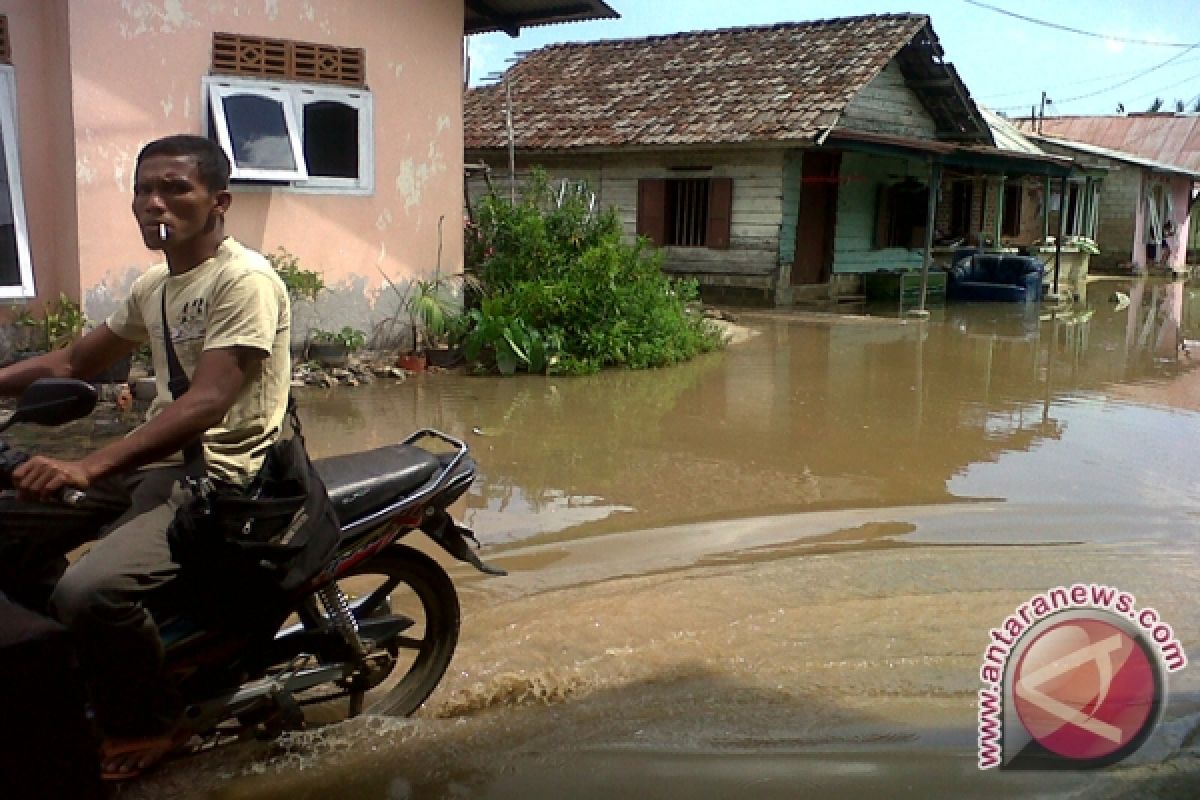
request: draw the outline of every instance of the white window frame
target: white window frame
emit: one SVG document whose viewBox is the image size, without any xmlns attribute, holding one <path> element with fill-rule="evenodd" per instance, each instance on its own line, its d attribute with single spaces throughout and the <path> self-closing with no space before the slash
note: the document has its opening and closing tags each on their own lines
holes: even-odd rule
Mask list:
<svg viewBox="0 0 1200 800">
<path fill-rule="evenodd" d="M 374 193 L 373 102 L 371 92 L 364 88 L 216 76 L 206 76 L 202 79 L 203 93 L 209 102 L 202 104 L 204 111 L 202 123 L 206 132 L 211 118 L 219 143 L 233 162 L 232 149 L 221 99 L 238 94 L 253 94 L 280 102 L 284 109 L 295 160 L 299 167 L 296 173 L 235 168 L 232 176 L 235 180 L 286 181 L 290 189 L 299 193 L 369 195 Z M 304 154 L 304 110 L 307 105 L 315 102 L 337 102 L 355 109 L 359 116 L 358 134 L 359 178 L 346 178 L 309 175 Z M 263 188 L 244 185 L 235 188 Z"/>
<path fill-rule="evenodd" d="M 301 134 L 290 95 L 283 87 L 266 84 L 248 85 L 211 81 L 208 85 L 208 107 L 212 115 L 213 125 L 219 142 L 230 161 L 232 168 L 231 177 L 235 179 L 282 181 L 307 180 L 308 174 L 304 158 Z M 293 162 L 297 166 L 293 169 L 264 169 L 241 167 L 236 162 L 223 101 L 240 95 L 260 97 L 275 103 L 282 109 Z"/>
<path fill-rule="evenodd" d="M 36 294 L 21 177 L 19 159 L 15 69 L 9 65 L 0 65 L 0 126 L 3 130 L 2 155 L 4 159 L 9 182 L 9 198 L 11 203 L 20 279 L 20 285 L 0 285 L 0 300 L 23 300 L 33 298 Z"/>
</svg>

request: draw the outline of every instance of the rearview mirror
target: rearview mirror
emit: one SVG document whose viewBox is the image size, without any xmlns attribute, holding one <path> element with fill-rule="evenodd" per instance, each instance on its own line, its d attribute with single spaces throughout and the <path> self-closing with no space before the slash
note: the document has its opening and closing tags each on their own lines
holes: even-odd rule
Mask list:
<svg viewBox="0 0 1200 800">
<path fill-rule="evenodd" d="M 91 384 L 73 379 L 55 378 L 44 378 L 33 382 L 20 396 L 16 410 L 0 427 L 1 432 L 17 422 L 32 423 L 44 426 L 58 426 L 87 416 L 93 411 L 98 399 L 97 390 Z"/>
</svg>

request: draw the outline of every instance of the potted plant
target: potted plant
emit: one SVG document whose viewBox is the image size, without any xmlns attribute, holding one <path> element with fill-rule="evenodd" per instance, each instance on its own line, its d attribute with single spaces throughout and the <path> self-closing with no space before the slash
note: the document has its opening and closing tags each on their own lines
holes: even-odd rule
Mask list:
<svg viewBox="0 0 1200 800">
<path fill-rule="evenodd" d="M 307 348 L 307 357 L 328 368 L 346 367 L 350 354 L 358 350 L 365 344 L 366 336 L 363 331 L 346 326 L 337 331 L 317 329 L 312 332 Z"/>
<path fill-rule="evenodd" d="M 402 293 L 390 278 L 382 276 L 400 299 L 398 312 L 386 321 L 390 332 L 384 338 L 389 340 L 391 327 L 405 315 L 411 332 L 411 350 L 397 357 L 397 365 L 406 370 L 417 372 L 423 371 L 430 363 L 440 366 L 450 366 L 461 358 L 459 349 L 448 347 L 447 340 L 453 326 L 461 316 L 458 290 L 478 288 L 478 281 L 474 276 L 464 273 L 445 275 L 441 274 L 442 236 L 443 215 L 438 222 L 438 251 L 433 278 L 413 278 Z"/>
<path fill-rule="evenodd" d="M 408 360 L 412 367 L 400 366 L 415 371 L 424 370 L 429 354 L 439 340 L 446 334 L 454 309 L 445 296 L 443 279 L 436 276 L 432 279 L 414 279 L 410 285 L 405 306 L 410 322 L 413 351 L 401 360 Z"/>
</svg>

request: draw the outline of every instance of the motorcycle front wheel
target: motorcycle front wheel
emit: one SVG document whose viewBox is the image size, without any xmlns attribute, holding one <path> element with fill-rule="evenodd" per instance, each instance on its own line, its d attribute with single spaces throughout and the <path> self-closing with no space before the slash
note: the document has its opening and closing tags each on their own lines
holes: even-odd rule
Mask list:
<svg viewBox="0 0 1200 800">
<path fill-rule="evenodd" d="M 370 715 L 409 716 L 421 706 L 440 682 L 454 653 L 460 629 L 460 608 L 457 593 L 451 579 L 437 562 L 423 553 L 405 545 L 394 545 L 353 568 L 337 582 L 349 599 L 354 614 L 359 620 L 393 614 L 412 620 L 413 624 L 389 640 L 375 643 L 376 647 L 387 651 L 392 658 L 385 670 L 371 681 L 371 687 L 378 689 L 377 696 L 365 711 Z"/>
</svg>

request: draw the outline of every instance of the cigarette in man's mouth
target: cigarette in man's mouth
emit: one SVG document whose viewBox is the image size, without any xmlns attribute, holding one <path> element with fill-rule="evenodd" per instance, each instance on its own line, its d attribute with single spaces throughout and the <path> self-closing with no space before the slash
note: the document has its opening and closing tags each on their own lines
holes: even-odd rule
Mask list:
<svg viewBox="0 0 1200 800">
<path fill-rule="evenodd" d="M 165 242 L 168 238 L 169 231 L 166 225 L 161 222 L 158 227 L 158 233 L 161 241 Z"/>
</svg>

